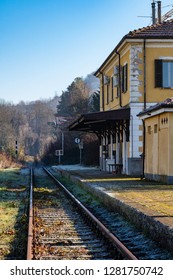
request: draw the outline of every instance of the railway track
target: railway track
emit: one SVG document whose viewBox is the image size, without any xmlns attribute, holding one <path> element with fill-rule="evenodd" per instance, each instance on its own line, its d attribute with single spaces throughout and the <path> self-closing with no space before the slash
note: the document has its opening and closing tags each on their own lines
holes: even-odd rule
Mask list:
<svg viewBox="0 0 173 280">
<path fill-rule="evenodd" d="M 30 200 L 29 221 L 27 259 L 54 260 L 96 260 L 119 259 L 128 259 L 137 260 L 136 256 L 125 247 L 109 230 L 77 199 L 55 178 L 51 172 L 45 169 L 45 171 L 52 180 L 44 179 L 46 182 L 46 188 L 44 181 L 44 186 L 36 186 L 33 188 L 33 174 L 31 171 L 31 183 Z M 35 191 L 32 197 L 32 188 Z"/>
<path fill-rule="evenodd" d="M 80 187 L 75 183 L 70 182 L 66 179 L 64 180 L 62 176 L 52 169 L 56 177 L 59 176 L 60 180 L 65 182 L 65 184 L 70 191 L 81 200 L 83 204 L 87 206 L 88 209 L 92 211 L 92 212 L 109 230 L 113 234 L 118 237 L 118 238 L 138 259 L 143 260 L 172 260 L 173 256 L 171 252 L 170 252 L 165 248 L 161 247 L 160 244 L 153 240 L 148 236 L 145 235 L 142 231 L 137 228 L 126 219 L 120 214 L 118 212 L 107 207 L 102 203 L 95 197 L 86 190 Z"/>
</svg>

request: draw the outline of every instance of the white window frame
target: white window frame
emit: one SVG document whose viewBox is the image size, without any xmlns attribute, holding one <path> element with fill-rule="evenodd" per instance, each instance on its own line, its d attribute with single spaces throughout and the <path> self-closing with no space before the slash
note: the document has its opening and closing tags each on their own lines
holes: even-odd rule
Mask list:
<svg viewBox="0 0 173 280">
<path fill-rule="evenodd" d="M 173 88 L 173 61 L 169 61 L 163 60 L 162 76 L 163 78 L 163 88 Z"/>
</svg>

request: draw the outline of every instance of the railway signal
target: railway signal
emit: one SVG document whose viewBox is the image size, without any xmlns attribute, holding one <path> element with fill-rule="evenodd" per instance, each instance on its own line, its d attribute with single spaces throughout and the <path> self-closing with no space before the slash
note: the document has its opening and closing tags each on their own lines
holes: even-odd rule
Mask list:
<svg viewBox="0 0 173 280">
<path fill-rule="evenodd" d="M 16 139 L 15 144 L 15 152 L 17 158 L 18 152 L 18 141 Z"/>
</svg>

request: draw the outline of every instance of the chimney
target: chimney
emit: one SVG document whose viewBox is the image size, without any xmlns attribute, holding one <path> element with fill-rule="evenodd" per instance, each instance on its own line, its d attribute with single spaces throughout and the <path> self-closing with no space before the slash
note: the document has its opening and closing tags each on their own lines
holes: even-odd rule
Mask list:
<svg viewBox="0 0 173 280">
<path fill-rule="evenodd" d="M 154 25 L 156 22 L 155 9 L 155 4 L 154 0 L 153 1 L 153 3 L 151 3 L 152 9 L 152 24 Z"/>
<path fill-rule="evenodd" d="M 157 1 L 158 7 L 158 23 L 161 23 L 161 1 Z"/>
</svg>

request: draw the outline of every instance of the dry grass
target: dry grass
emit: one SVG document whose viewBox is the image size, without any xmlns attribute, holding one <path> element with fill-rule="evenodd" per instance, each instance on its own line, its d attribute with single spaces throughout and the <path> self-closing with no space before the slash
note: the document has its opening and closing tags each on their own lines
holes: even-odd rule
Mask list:
<svg viewBox="0 0 173 280">
<path fill-rule="evenodd" d="M 21 164 L 20 164 L 14 160 L 11 156 L 7 155 L 4 153 L 0 152 L 0 169 L 9 168 L 21 167 Z"/>
<path fill-rule="evenodd" d="M 27 178 L 28 177 L 20 174 L 20 169 L 6 169 L 4 170 L 0 170 L 0 241 L 1 239 L 0 246 L 0 259 L 23 259 L 24 257 L 23 252 L 25 255 L 26 237 L 26 227 L 27 225 L 26 212 L 27 196 L 26 198 L 28 181 L 27 183 Z"/>
</svg>

